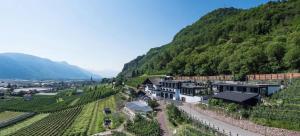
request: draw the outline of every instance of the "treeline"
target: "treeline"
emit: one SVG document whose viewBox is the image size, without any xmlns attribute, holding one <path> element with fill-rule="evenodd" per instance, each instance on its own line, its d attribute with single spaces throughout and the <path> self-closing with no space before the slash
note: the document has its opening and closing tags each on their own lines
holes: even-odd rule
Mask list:
<svg viewBox="0 0 300 136">
<path fill-rule="evenodd" d="M 124 65 L 123 71 L 119 75 L 119 77 L 133 77 L 145 74 L 159 74 L 182 75 L 190 76 L 195 75 L 207 75 L 230 74 L 234 75 L 236 79 L 243 79 L 246 74 L 259 73 L 274 73 L 292 71 L 299 71 L 300 67 L 300 4 L 300 0 L 290 0 L 288 1 L 273 1 L 255 8 L 246 10 L 231 8 L 224 8 L 216 10 L 204 16 L 199 20 L 193 24 L 183 29 L 176 35 L 171 43 L 158 48 L 153 48 L 145 55 L 137 57 L 136 59 Z"/>
</svg>

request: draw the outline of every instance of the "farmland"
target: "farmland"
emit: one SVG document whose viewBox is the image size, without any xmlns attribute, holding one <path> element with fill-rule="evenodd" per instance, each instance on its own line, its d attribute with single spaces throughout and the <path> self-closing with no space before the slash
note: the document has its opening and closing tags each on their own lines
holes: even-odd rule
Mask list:
<svg viewBox="0 0 300 136">
<path fill-rule="evenodd" d="M 273 95 L 270 99 L 266 100 L 266 102 L 261 105 L 257 106 L 252 110 L 251 115 L 251 119 L 255 122 L 259 124 L 275 127 L 276 127 L 299 131 L 300 129 L 300 94 L 299 90 L 300 84 L 300 80 L 295 80 L 293 84 L 289 86 L 289 88 L 283 90 Z"/>
<path fill-rule="evenodd" d="M 15 117 L 23 114 L 23 112 L 14 112 L 17 111 L 28 111 L 37 113 L 38 114 L 12 125 L 5 127 L 0 130 L 0 135 L 7 136 L 59 136 L 63 135 L 67 136 L 80 135 L 90 135 L 107 130 L 103 125 L 104 118 L 112 120 L 111 128 L 115 128 L 120 124 L 119 117 L 115 117 L 116 105 L 115 95 L 119 89 L 114 89 L 106 85 L 101 85 L 99 86 L 90 86 L 84 87 L 84 92 L 80 94 L 76 94 L 74 90 L 67 90 L 62 92 L 55 96 L 33 96 L 33 100 L 26 101 L 21 98 L 19 98 L 8 100 L 1 100 L 0 107 L 1 110 L 9 110 L 0 113 L 0 119 L 2 120 Z M 104 108 L 110 108 L 113 115 L 105 115 L 103 111 Z"/>
<path fill-rule="evenodd" d="M 57 136 L 62 135 L 64 132 L 71 124 L 77 116 L 79 112 L 80 112 L 82 108 L 80 107 L 77 107 L 73 108 L 65 110 L 50 114 L 50 115 L 43 119 L 30 125 L 29 126 L 19 130 L 12 134 L 14 136 L 48 136 L 46 135 Z"/>
<path fill-rule="evenodd" d="M 116 93 L 116 91 L 111 88 L 107 86 L 102 85 L 100 86 L 93 86 L 85 87 L 84 90 L 85 90 L 83 94 L 79 95 L 77 95 L 75 90 L 70 90 L 64 91 L 55 96 L 33 96 L 32 100 L 28 101 L 24 101 L 24 99 L 22 98 L 17 98 L 10 100 L 0 100 L 0 110 L 18 111 L 31 112 L 37 112 L 41 113 L 46 112 L 54 112 L 62 110 L 80 105 L 83 105 L 96 100 L 107 97 Z"/>
<path fill-rule="evenodd" d="M 50 114 L 40 114 L 38 115 L 37 115 L 33 117 L 21 122 L 14 125 L 0 130 L 0 135 L 2 136 L 6 136 L 11 134 L 32 124 L 48 116 Z"/>
<path fill-rule="evenodd" d="M 0 122 L 3 122 L 8 120 L 11 119 L 15 118 L 23 114 L 22 112 L 17 112 L 3 111 L 5 112 L 0 112 Z"/>
<path fill-rule="evenodd" d="M 109 108 L 114 112 L 116 107 L 115 104 L 115 98 L 116 97 L 112 96 L 111 97 L 101 100 L 90 103 L 84 106 L 82 111 L 76 119 L 72 125 L 66 132 L 64 135 L 66 136 L 79 135 L 89 135 L 96 134 L 96 133 L 104 131 L 105 129 L 103 125 L 103 121 L 106 115 L 104 115 L 103 109 L 105 108 Z M 107 117 L 111 119 L 108 115 Z"/>
</svg>

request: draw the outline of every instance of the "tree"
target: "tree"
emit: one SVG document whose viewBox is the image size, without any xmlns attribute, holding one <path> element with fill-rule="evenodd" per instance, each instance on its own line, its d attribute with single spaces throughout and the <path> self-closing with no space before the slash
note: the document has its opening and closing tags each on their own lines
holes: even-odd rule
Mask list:
<svg viewBox="0 0 300 136">
<path fill-rule="evenodd" d="M 294 69 L 298 69 L 299 71 L 300 67 L 300 52 L 299 48 L 293 47 L 295 48 L 292 48 L 285 54 L 284 59 L 286 66 L 291 68 Z"/>
<path fill-rule="evenodd" d="M 153 109 L 154 109 L 159 106 L 159 102 L 158 104 L 157 100 L 155 100 L 149 99 L 148 101 L 148 105 Z"/>
<path fill-rule="evenodd" d="M 277 62 L 278 61 L 279 61 L 284 57 L 285 53 L 285 49 L 282 45 L 282 43 L 271 43 L 273 44 L 269 44 L 266 48 L 266 50 L 265 50 L 267 55 L 270 60 L 272 60 L 272 58 L 275 58 Z"/>
</svg>

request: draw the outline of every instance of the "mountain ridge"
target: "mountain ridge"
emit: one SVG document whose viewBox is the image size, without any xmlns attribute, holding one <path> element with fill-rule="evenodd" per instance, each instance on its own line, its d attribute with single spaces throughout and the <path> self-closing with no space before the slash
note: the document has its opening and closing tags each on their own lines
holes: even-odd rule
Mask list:
<svg viewBox="0 0 300 136">
<path fill-rule="evenodd" d="M 29 79 L 27 80 L 39 79 L 88 79 L 92 76 L 96 78 L 100 78 L 100 76 L 96 75 L 77 66 L 68 64 L 67 62 L 56 62 L 46 58 L 42 58 L 35 56 L 22 53 L 1 53 L 0 56 L 0 79 Z"/>
</svg>

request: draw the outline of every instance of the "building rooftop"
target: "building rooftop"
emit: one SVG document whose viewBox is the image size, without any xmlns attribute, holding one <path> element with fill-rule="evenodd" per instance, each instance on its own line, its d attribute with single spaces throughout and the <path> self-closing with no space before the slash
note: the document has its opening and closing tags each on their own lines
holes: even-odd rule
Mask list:
<svg viewBox="0 0 300 136">
<path fill-rule="evenodd" d="M 148 78 L 142 83 L 145 84 L 150 84 L 148 83 L 156 85 L 160 85 L 161 78 L 157 77 L 150 77 L 152 78 Z"/>
<path fill-rule="evenodd" d="M 148 112 L 152 111 L 152 108 L 148 106 L 146 102 L 140 101 L 135 101 L 131 102 L 126 103 L 126 105 L 124 106 L 131 110 L 137 112 Z"/>
<path fill-rule="evenodd" d="M 249 100 L 249 99 L 257 97 L 260 94 L 254 93 L 245 93 L 233 91 L 223 91 L 225 92 L 221 92 L 213 96 L 213 98 L 223 99 L 232 101 L 237 102 L 243 102 Z"/>
<path fill-rule="evenodd" d="M 190 83 L 182 83 L 182 87 L 185 88 L 207 88 L 202 86 L 195 84 L 197 83 L 192 82 Z"/>
<path fill-rule="evenodd" d="M 52 89 L 50 88 L 36 87 L 34 88 L 24 88 L 14 89 L 13 92 L 18 92 L 25 91 L 23 92 L 35 91 L 33 90 L 38 91 L 47 91 Z"/>
<path fill-rule="evenodd" d="M 248 87 L 260 87 L 275 86 L 279 86 L 281 85 L 273 84 L 255 84 L 241 83 L 226 83 L 220 82 L 222 83 L 213 83 L 213 85 L 217 85 L 228 86 L 233 86 Z"/>
<path fill-rule="evenodd" d="M 149 78 L 149 80 L 153 83 L 151 84 L 158 85 L 159 85 L 161 80 L 161 78 L 157 77 L 152 77 L 154 78 Z"/>
</svg>

